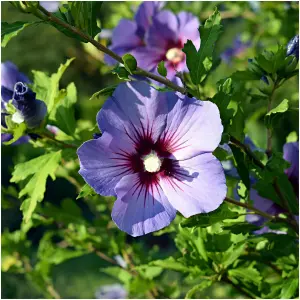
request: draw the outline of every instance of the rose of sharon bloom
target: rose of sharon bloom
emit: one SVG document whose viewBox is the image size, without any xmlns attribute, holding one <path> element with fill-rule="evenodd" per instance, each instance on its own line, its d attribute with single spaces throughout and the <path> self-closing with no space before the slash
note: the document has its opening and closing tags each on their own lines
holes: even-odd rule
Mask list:
<svg viewBox="0 0 300 300">
<path fill-rule="evenodd" d="M 180 72 L 184 72 L 188 71 L 186 64 L 186 59 L 182 49 L 187 40 L 190 39 L 198 49 L 200 46 L 200 38 L 198 29 L 199 25 L 198 19 L 190 13 L 184 12 L 180 12 L 177 16 L 168 10 L 158 11 L 153 10 L 152 21 L 145 32 L 143 40 L 136 34 L 131 34 L 128 28 L 130 26 L 125 24 L 125 20 L 122 20 L 123 24 L 117 27 L 116 32 L 113 34 L 111 50 L 115 51 L 120 54 L 120 44 L 122 47 L 122 54 L 128 52 L 132 54 L 136 59 L 139 67 L 143 68 L 149 71 L 157 73 L 157 66 L 160 61 L 164 61 L 168 74 L 166 78 L 177 81 L 176 75 L 176 71 Z M 137 32 L 138 24 L 130 21 L 128 21 L 134 29 L 131 30 Z M 107 62 L 116 62 L 113 60 L 107 60 Z M 139 21 L 143 20 L 142 16 Z"/>
<path fill-rule="evenodd" d="M 177 210 L 185 217 L 212 211 L 219 207 L 226 195 L 225 176 L 221 164 L 212 154 L 220 141 L 223 128 L 217 106 L 209 101 L 199 101 L 174 92 L 161 93 L 144 82 L 128 82 L 120 84 L 97 115 L 97 120 L 102 136 L 97 139 L 87 141 L 78 150 L 80 165 L 80 173 L 88 184 L 98 193 L 105 196 L 113 195 L 117 197 L 112 213 L 112 218 L 118 227 L 132 236 L 140 236 L 160 229 L 169 225 L 176 215 Z"/>
<path fill-rule="evenodd" d="M 30 83 L 29 79 L 23 73 L 19 72 L 18 68 L 10 61 L 5 61 L 7 62 L 1 63 L 1 125 L 5 128 L 7 127 L 5 121 L 5 111 L 6 103 L 13 98 L 14 88 L 15 84 L 18 82 Z M 12 135 L 8 133 L 1 133 L 1 142 L 6 142 L 12 139 Z M 28 142 L 29 138 L 28 136 L 23 136 L 17 141 L 12 145 L 15 145 L 23 143 Z"/>
<path fill-rule="evenodd" d="M 144 45 L 144 39 L 146 30 L 148 29 L 152 21 L 152 16 L 160 10 L 164 4 L 163 2 L 153 1 L 142 2 L 135 15 L 134 21 L 126 19 L 122 19 L 119 23 L 114 29 L 112 33 L 111 44 L 109 48 L 114 52 L 121 56 L 131 51 L 140 46 Z M 115 64 L 116 62 L 114 59 L 107 55 L 106 54 L 105 59 L 106 63 L 111 64 Z"/>
<path fill-rule="evenodd" d="M 299 35 L 297 35 L 294 37 L 288 42 L 286 55 L 288 56 L 293 55 L 298 59 L 299 59 Z"/>
<path fill-rule="evenodd" d="M 105 285 L 98 288 L 95 294 L 96 299 L 126 299 L 128 295 L 127 291 L 125 289 L 122 285 L 118 284 L 112 284 L 110 285 Z"/>
<path fill-rule="evenodd" d="M 288 161 L 292 165 L 285 171 L 294 189 L 295 193 L 298 198 L 299 188 L 299 142 L 293 142 L 291 143 L 286 143 L 283 148 L 284 153 L 283 154 L 284 159 Z M 268 199 L 261 197 L 256 190 L 252 189 L 250 191 L 250 199 L 254 201 L 254 207 L 260 210 L 268 213 L 274 215 L 284 212 L 283 208 L 272 201 Z M 258 215 L 247 215 L 246 220 L 249 222 L 259 226 L 264 225 L 262 224 L 268 220 Z M 261 229 L 254 233 L 260 234 L 272 231 L 266 226 Z M 282 232 L 274 231 L 273 232 L 280 233 Z"/>
</svg>

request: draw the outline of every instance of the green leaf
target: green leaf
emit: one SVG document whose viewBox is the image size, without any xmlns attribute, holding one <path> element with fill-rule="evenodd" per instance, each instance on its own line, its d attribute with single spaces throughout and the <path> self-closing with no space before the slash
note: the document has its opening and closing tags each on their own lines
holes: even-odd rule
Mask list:
<svg viewBox="0 0 300 300">
<path fill-rule="evenodd" d="M 3 142 L 4 145 L 10 145 L 16 141 L 25 134 L 27 128 L 25 123 L 20 123 L 22 124 L 15 125 L 13 129 L 12 128 L 12 132 L 13 138 L 12 139 L 6 142 Z"/>
<path fill-rule="evenodd" d="M 172 257 L 170 257 L 164 260 L 156 260 L 151 262 L 150 265 L 152 265 L 160 267 L 164 269 L 167 269 L 182 272 L 190 272 L 192 271 L 190 267 L 186 266 L 181 262 L 177 261 Z"/>
<path fill-rule="evenodd" d="M 261 227 L 253 224 L 244 222 L 245 223 L 235 223 L 229 224 L 223 227 L 224 230 L 229 230 L 231 233 L 236 234 L 245 234 L 250 233 L 253 231 L 259 230 Z"/>
<path fill-rule="evenodd" d="M 38 95 L 36 95 L 37 99 L 43 100 L 46 104 L 47 105 L 48 113 L 50 114 L 56 102 L 56 99 L 59 95 L 59 82 L 63 74 L 70 64 L 75 58 L 72 58 L 67 60 L 66 64 L 61 64 L 57 72 L 57 73 L 52 74 L 50 77 L 44 73 L 40 71 L 33 71 L 34 77 L 34 83 L 32 87 L 33 91 Z"/>
<path fill-rule="evenodd" d="M 39 22 L 24 22 L 18 21 L 13 23 L 1 22 L 1 46 L 4 47 L 6 46 L 8 42 L 26 27 L 31 25 L 41 23 Z"/>
<path fill-rule="evenodd" d="M 167 75 L 167 70 L 164 64 L 164 61 L 162 61 L 158 64 L 157 68 L 158 72 L 161 76 L 166 77 Z"/>
<path fill-rule="evenodd" d="M 70 136 L 74 136 L 76 127 L 76 122 L 74 112 L 74 105 L 77 101 L 77 91 L 74 83 L 70 83 L 67 87 L 66 92 L 62 93 L 62 97 L 56 97 L 57 102 L 51 112 L 49 119 L 53 121 L 58 128 Z"/>
<path fill-rule="evenodd" d="M 49 175 L 51 176 L 54 181 L 55 177 L 54 173 L 58 166 L 61 158 L 61 151 L 50 153 L 20 164 L 17 164 L 12 174 L 13 175 L 10 181 L 16 183 L 22 181 L 28 177 L 28 176 L 33 175 L 22 190 L 20 191 L 19 196 L 20 197 L 27 195 L 27 198 L 23 202 L 21 206 L 21 210 L 23 211 L 23 216 L 25 223 L 29 221 L 37 205 L 37 203 L 42 201 L 43 199 L 46 188 L 46 182 Z"/>
<path fill-rule="evenodd" d="M 103 1 L 71 1 L 69 2 L 68 2 L 72 16 L 74 20 L 76 27 L 93 38 L 101 31 L 101 28 L 98 26 L 97 21 Z"/>
<path fill-rule="evenodd" d="M 244 136 L 245 118 L 244 113 L 240 105 L 237 107 L 237 111 L 236 113 L 232 119 L 232 121 L 231 125 L 229 129 L 229 134 L 233 136 L 237 139 L 240 140 L 244 140 Z"/>
<path fill-rule="evenodd" d="M 147 279 L 153 280 L 152 279 L 158 276 L 162 273 L 163 269 L 164 268 L 157 266 L 141 265 L 136 267 L 135 266 L 135 270 L 143 277 Z"/>
<path fill-rule="evenodd" d="M 118 85 L 112 85 L 114 86 L 110 86 L 103 89 L 93 94 L 89 100 L 93 100 L 98 99 L 99 96 L 112 96 L 112 95 L 115 90 L 117 86 Z"/>
<path fill-rule="evenodd" d="M 296 297 L 297 297 L 297 292 L 299 288 L 299 279 L 297 278 L 286 279 L 282 287 L 280 295 L 280 299 L 292 299 Z"/>
<path fill-rule="evenodd" d="M 286 99 L 284 99 L 279 105 L 271 110 L 265 115 L 265 119 L 264 119 L 266 127 L 269 128 L 275 123 L 275 117 L 277 122 L 278 120 L 278 116 L 280 117 L 282 114 L 283 113 L 287 111 L 289 107 L 289 101 Z"/>
<path fill-rule="evenodd" d="M 193 83 L 197 85 L 203 80 L 212 66 L 211 62 L 215 44 L 221 32 L 222 25 L 220 25 L 221 19 L 220 14 L 216 8 L 213 14 L 208 18 L 203 26 L 200 26 L 199 31 L 201 39 L 201 44 L 198 52 L 190 39 L 185 44 L 182 50 L 186 55 L 186 59 L 188 68 L 190 72 L 191 78 Z"/>
<path fill-rule="evenodd" d="M 246 156 L 244 152 L 238 147 L 232 144 L 229 144 L 233 154 L 235 163 L 237 170 L 237 171 L 246 187 L 248 190 L 250 187 L 250 183 L 249 170 L 246 161 Z"/>
<path fill-rule="evenodd" d="M 262 280 L 263 279 L 258 270 L 253 267 L 249 267 L 247 268 L 239 267 L 241 268 L 232 269 L 228 271 L 229 276 L 235 277 L 236 278 L 241 281 L 246 281 L 251 282 L 256 285 L 259 285 Z"/>
<path fill-rule="evenodd" d="M 137 66 L 137 62 L 135 58 L 130 54 L 124 54 L 122 57 L 122 58 L 124 65 L 125 69 L 131 74 L 136 70 Z"/>
<path fill-rule="evenodd" d="M 181 224 L 182 227 L 207 227 L 219 222 L 220 222 L 226 219 L 233 219 L 238 218 L 239 214 L 237 212 L 231 211 L 226 203 L 222 203 L 220 207 L 213 211 L 209 213 L 205 213 L 196 215 L 189 218 L 183 221 Z"/>
<path fill-rule="evenodd" d="M 231 235 L 229 233 L 225 233 L 223 232 L 219 234 L 207 234 L 206 249 L 206 251 L 211 252 L 223 252 L 227 250 L 232 244 L 232 242 L 230 238 Z"/>
<path fill-rule="evenodd" d="M 129 77 L 128 77 L 130 74 L 125 67 L 119 66 L 119 65 L 115 67 L 112 71 L 112 73 L 117 75 L 119 79 L 124 80 L 129 80 Z"/>
<path fill-rule="evenodd" d="M 100 269 L 100 271 L 113 277 L 117 279 L 123 283 L 126 284 L 128 284 L 132 278 L 132 275 L 127 271 L 121 268 L 122 267 L 109 267 Z"/>
<path fill-rule="evenodd" d="M 188 291 L 185 297 L 185 299 L 192 299 L 193 295 L 197 292 L 199 292 L 211 286 L 213 282 L 212 280 L 204 280 L 199 284 L 195 285 L 193 288 Z"/>
<path fill-rule="evenodd" d="M 291 131 L 293 132 L 290 132 L 288 136 L 286 138 L 286 143 L 297 142 L 298 140 L 298 135 L 296 131 Z"/>
<path fill-rule="evenodd" d="M 228 250 L 223 257 L 223 258 L 222 262 L 225 268 L 226 268 L 235 262 L 243 252 L 245 247 L 245 241 L 242 241 Z"/>
<path fill-rule="evenodd" d="M 81 189 L 80 193 L 79 194 L 76 199 L 78 199 L 86 197 L 90 195 L 96 195 L 96 194 L 92 187 L 91 187 L 87 184 L 85 184 Z"/>
</svg>

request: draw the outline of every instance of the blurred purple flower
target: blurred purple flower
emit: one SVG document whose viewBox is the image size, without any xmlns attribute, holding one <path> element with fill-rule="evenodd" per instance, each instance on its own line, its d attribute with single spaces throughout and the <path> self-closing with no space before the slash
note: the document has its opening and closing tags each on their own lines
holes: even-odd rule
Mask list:
<svg viewBox="0 0 300 300">
<path fill-rule="evenodd" d="M 35 97 L 35 93 L 30 90 L 25 83 L 30 83 L 29 79 L 22 73 L 18 69 L 12 62 L 8 61 L 1 64 L 1 125 L 6 129 L 5 115 L 7 115 L 6 110 L 6 105 L 10 99 L 17 110 L 17 111 L 27 124 L 30 127 L 35 127 L 39 125 L 44 118 L 47 112 L 46 106 L 44 102 L 36 99 Z M 7 133 L 1 137 L 1 142 L 6 142 L 12 139 L 12 135 Z M 24 142 L 28 142 L 29 137 L 25 136 L 13 144 L 16 145 Z"/>
<path fill-rule="evenodd" d="M 55 12 L 59 9 L 60 1 L 39 1 L 39 4 L 48 11 L 51 12 Z"/>
<path fill-rule="evenodd" d="M 122 285 L 118 284 L 113 284 L 109 285 L 104 285 L 97 289 L 96 293 L 95 294 L 96 299 L 126 299 L 128 295 L 127 291 L 125 289 Z"/>
<path fill-rule="evenodd" d="M 242 41 L 239 35 L 234 39 L 233 44 L 233 46 L 226 49 L 221 55 L 222 61 L 223 59 L 226 63 L 230 63 L 233 57 L 235 57 L 239 55 L 245 51 L 246 49 L 250 47 L 251 43 L 250 41 L 245 43 L 245 42 Z"/>
<path fill-rule="evenodd" d="M 285 171 L 292 185 L 297 196 L 299 192 L 299 142 L 294 142 L 292 143 L 286 143 L 283 148 L 284 153 L 283 154 L 284 159 L 288 161 L 292 165 Z M 250 191 L 250 199 L 254 201 L 254 207 L 264 212 L 268 213 L 272 215 L 276 215 L 284 212 L 283 208 L 272 201 L 268 199 L 261 197 L 256 190 L 252 189 Z M 268 220 L 258 215 L 247 215 L 246 220 L 249 222 L 259 226 L 264 225 L 262 224 Z M 282 233 L 280 232 L 271 230 L 265 226 L 254 233 L 261 234 L 267 232 L 271 232 Z"/>
<path fill-rule="evenodd" d="M 176 72 L 183 72 L 188 71 L 186 64 L 185 54 L 181 51 L 188 38 L 193 42 L 197 49 L 200 47 L 200 38 L 198 29 L 199 25 L 198 19 L 190 13 L 182 12 L 176 15 L 169 11 L 159 11 L 159 7 L 157 3 L 153 2 L 144 2 L 140 7 L 135 17 L 135 22 L 126 20 L 122 20 L 114 31 L 112 41 L 112 46 L 109 48 L 121 55 L 129 51 L 137 60 L 138 66 L 152 72 L 157 73 L 157 66 L 160 61 L 164 61 L 168 72 L 167 78 L 171 80 L 175 78 Z M 107 57 L 106 60 L 107 63 L 115 63 L 115 61 Z"/>
<path fill-rule="evenodd" d="M 199 101 L 174 92 L 161 93 L 144 82 L 129 82 L 120 84 L 114 92 L 113 96 L 108 99 L 97 116 L 98 125 L 102 133 L 100 138 L 85 142 L 77 151 L 80 162 L 80 173 L 85 180 L 98 193 L 106 196 L 111 195 L 117 196 L 112 213 L 112 217 L 117 226 L 122 230 L 133 236 L 140 236 L 160 229 L 169 225 L 176 215 L 176 209 L 186 217 L 215 210 L 222 202 L 226 195 L 226 186 L 224 173 L 221 164 L 212 154 L 220 141 L 223 128 L 217 106 L 209 101 Z"/>
<path fill-rule="evenodd" d="M 299 59 L 299 35 L 297 35 L 294 37 L 288 42 L 286 55 L 288 56 L 292 55 L 296 56 L 297 59 Z"/>
</svg>

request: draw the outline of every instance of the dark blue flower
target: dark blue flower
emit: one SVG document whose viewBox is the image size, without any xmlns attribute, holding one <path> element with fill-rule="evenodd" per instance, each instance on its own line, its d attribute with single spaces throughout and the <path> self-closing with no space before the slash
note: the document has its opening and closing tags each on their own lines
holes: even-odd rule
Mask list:
<svg viewBox="0 0 300 300">
<path fill-rule="evenodd" d="M 245 43 L 245 42 L 242 41 L 239 35 L 238 35 L 233 42 L 233 43 L 232 47 L 228 47 L 221 55 L 222 60 L 223 60 L 227 63 L 231 63 L 229 62 L 233 59 L 232 58 L 237 56 L 244 52 L 251 44 L 251 42 L 250 41 Z"/>
<path fill-rule="evenodd" d="M 294 55 L 298 60 L 299 58 L 299 35 L 295 35 L 288 43 L 287 46 L 287 50 L 286 54 L 287 56 Z"/>
<path fill-rule="evenodd" d="M 30 83 L 28 77 L 19 71 L 16 65 L 9 61 L 7 61 L 1 64 L 1 125 L 5 128 L 7 128 L 5 118 L 8 114 L 6 108 L 8 101 L 12 100 L 12 103 L 16 108 L 20 118 L 24 119 L 29 127 L 35 127 L 39 125 L 44 118 L 46 114 L 47 110 L 45 103 L 39 100 L 35 100 L 35 94 L 28 88 L 26 84 Z M 1 139 L 2 142 L 6 142 L 12 139 L 12 135 L 8 133 L 3 133 Z M 28 136 L 20 138 L 17 142 L 13 144 L 19 144 L 23 142 L 27 142 L 29 138 Z"/>
<path fill-rule="evenodd" d="M 21 82 L 17 82 L 14 88 L 13 99 L 12 103 L 24 119 L 28 127 L 36 127 L 40 125 L 45 116 L 47 112 L 47 108 L 44 102 L 36 99 L 36 94 L 28 88 L 26 84 Z"/>
</svg>

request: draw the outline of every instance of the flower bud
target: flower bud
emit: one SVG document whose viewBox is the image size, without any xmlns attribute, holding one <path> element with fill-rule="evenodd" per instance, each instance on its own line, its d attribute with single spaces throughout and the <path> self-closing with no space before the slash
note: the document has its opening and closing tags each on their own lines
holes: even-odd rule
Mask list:
<svg viewBox="0 0 300 300">
<path fill-rule="evenodd" d="M 27 85 L 22 82 L 17 82 L 14 87 L 13 98 L 12 103 L 24 119 L 25 123 L 31 128 L 38 127 L 44 118 L 47 112 L 47 108 L 44 102 L 36 99 L 36 94 L 27 87 Z"/>
<path fill-rule="evenodd" d="M 259 82 L 259 86 L 258 88 L 262 93 L 266 95 L 270 95 L 271 94 L 273 90 L 274 84 L 272 80 L 269 76 L 263 75 L 260 80 Z"/>
<path fill-rule="evenodd" d="M 297 59 L 298 61 L 299 57 L 299 35 L 297 35 L 291 39 L 288 43 L 287 46 L 287 50 L 286 54 L 287 56 L 294 55 Z"/>
</svg>

